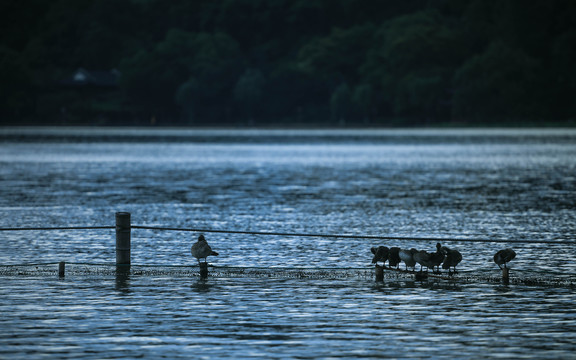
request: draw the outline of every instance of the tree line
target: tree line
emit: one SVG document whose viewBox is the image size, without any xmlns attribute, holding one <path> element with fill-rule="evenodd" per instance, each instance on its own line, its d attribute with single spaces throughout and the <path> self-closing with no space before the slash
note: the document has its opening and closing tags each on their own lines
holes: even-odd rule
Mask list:
<svg viewBox="0 0 576 360">
<path fill-rule="evenodd" d="M 96 0 L 13 0 L 0 2 L 0 124 L 29 124 L 178 125 L 212 126 L 225 125 L 260 126 L 286 125 L 311 126 L 398 126 L 455 124 L 490 125 L 572 125 L 576 114 L 576 3 L 572 0 L 414 0 L 394 1 L 372 0 Z M 119 71 L 118 86 L 107 90 L 64 87 L 61 82 L 78 68 Z"/>
</svg>

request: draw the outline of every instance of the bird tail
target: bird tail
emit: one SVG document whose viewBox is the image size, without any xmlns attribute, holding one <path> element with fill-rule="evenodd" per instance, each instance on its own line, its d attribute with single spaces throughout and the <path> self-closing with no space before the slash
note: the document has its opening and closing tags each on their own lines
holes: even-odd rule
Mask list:
<svg viewBox="0 0 576 360">
<path fill-rule="evenodd" d="M 220 254 L 218 252 L 214 251 L 212 251 L 211 255 L 213 256 L 217 256 Z"/>
</svg>

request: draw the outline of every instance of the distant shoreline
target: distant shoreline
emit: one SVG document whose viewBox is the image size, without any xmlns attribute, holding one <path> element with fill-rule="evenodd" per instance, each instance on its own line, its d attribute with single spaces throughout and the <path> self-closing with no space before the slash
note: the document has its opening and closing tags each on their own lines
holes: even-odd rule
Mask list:
<svg viewBox="0 0 576 360">
<path fill-rule="evenodd" d="M 490 143 L 493 138 L 515 143 L 533 139 L 547 137 L 555 142 L 566 143 L 576 143 L 576 128 L 565 127 L 497 128 L 489 127 L 467 128 L 338 128 L 272 128 L 204 127 L 200 128 L 178 127 L 44 127 L 0 127 L 0 142 L 187 142 L 210 143 L 310 143 L 322 141 L 333 143 L 355 142 L 394 143 L 400 142 L 423 143 L 460 141 L 464 138 L 471 142 Z"/>
</svg>

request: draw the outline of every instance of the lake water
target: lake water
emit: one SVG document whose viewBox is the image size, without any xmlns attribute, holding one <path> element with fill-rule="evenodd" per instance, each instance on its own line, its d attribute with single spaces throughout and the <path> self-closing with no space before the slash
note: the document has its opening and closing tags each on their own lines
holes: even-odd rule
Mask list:
<svg viewBox="0 0 576 360">
<path fill-rule="evenodd" d="M 207 239 L 220 256 L 209 258 L 211 277 L 199 279 L 197 263 L 188 252 L 198 232 L 132 229 L 132 269 L 128 275 L 115 273 L 115 230 L 0 231 L 0 358 L 329 358 L 576 358 L 576 264 L 573 260 L 576 248 L 576 129 L 474 130 L 216 130 L 60 129 L 0 129 L 0 228 L 90 226 L 114 226 L 116 211 L 131 212 L 133 225 L 211 230 L 359 236 L 355 237 L 318 237 L 204 232 Z M 433 250 L 436 242 L 424 238 L 439 238 L 446 245 L 460 250 L 464 258 L 454 279 L 415 281 L 410 274 L 387 274 L 384 282 L 376 282 L 372 275 L 370 246 L 382 245 Z M 491 261 L 494 252 L 512 246 L 519 255 L 511 264 L 511 284 L 501 284 L 499 268 Z M 66 260 L 68 272 L 61 280 L 57 275 L 57 262 Z M 398 237 L 394 240 L 365 239 L 360 236 Z"/>
</svg>

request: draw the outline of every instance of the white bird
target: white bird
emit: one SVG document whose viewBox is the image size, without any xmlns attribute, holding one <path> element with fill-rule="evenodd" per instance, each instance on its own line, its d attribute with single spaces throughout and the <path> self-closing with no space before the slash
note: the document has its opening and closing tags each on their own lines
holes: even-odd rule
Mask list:
<svg viewBox="0 0 576 360">
<path fill-rule="evenodd" d="M 414 248 L 413 248 L 409 250 L 407 249 L 401 249 L 399 252 L 399 256 L 401 260 L 405 262 L 406 268 L 407 271 L 408 267 L 412 267 L 414 269 L 416 264 L 416 260 L 414 258 L 414 254 L 418 252 L 419 251 Z"/>
<path fill-rule="evenodd" d="M 211 255 L 215 256 L 219 255 L 215 250 L 214 252 L 207 242 L 202 234 L 198 237 L 198 241 L 192 245 L 191 249 L 191 253 L 193 257 L 197 258 L 199 265 L 200 263 L 200 259 L 204 259 L 205 264 L 207 260 L 206 258 Z"/>
</svg>

